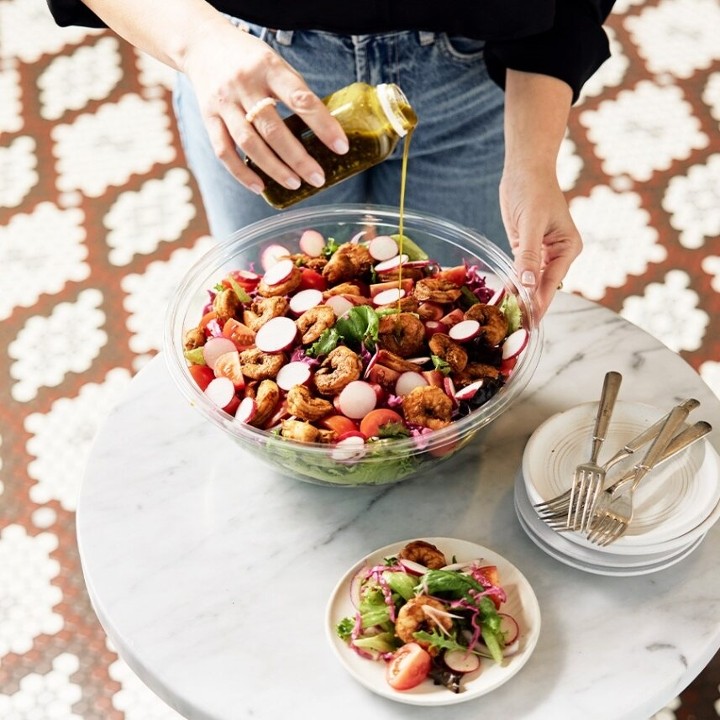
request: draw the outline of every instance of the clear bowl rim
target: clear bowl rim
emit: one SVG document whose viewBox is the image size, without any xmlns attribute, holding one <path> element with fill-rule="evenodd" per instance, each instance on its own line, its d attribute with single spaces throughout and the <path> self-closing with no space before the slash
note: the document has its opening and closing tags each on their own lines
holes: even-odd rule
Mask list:
<svg viewBox="0 0 720 720">
<path fill-rule="evenodd" d="M 167 307 L 163 335 L 163 354 L 171 376 L 183 396 L 213 424 L 229 433 L 236 440 L 261 445 L 278 439 L 273 433 L 239 422 L 212 403 L 191 378 L 181 347 L 184 312 L 183 300 L 190 293 L 208 288 L 200 283 L 237 254 L 241 247 L 263 239 L 271 239 L 273 233 L 290 230 L 302 223 L 309 226 L 313 219 L 329 223 L 334 218 L 352 221 L 347 215 L 371 216 L 381 222 L 395 221 L 399 225 L 400 213 L 397 208 L 374 204 L 344 204 L 320 206 L 286 211 L 278 215 L 249 224 L 222 240 L 198 259 L 185 273 Z M 523 302 L 524 310 L 528 315 L 526 326 L 530 331 L 527 345 L 512 374 L 513 382 L 505 385 L 489 400 L 477 410 L 441 429 L 428 434 L 422 443 L 413 437 L 389 440 L 384 443 L 383 454 L 375 459 L 380 463 L 395 453 L 400 456 L 421 454 L 445 447 L 475 432 L 497 418 L 526 387 L 539 361 L 543 340 L 543 328 L 537 317 L 536 302 L 525 286 L 521 284 L 510 259 L 486 237 L 472 229 L 436 215 L 405 210 L 403 214 L 403 229 L 419 223 L 427 230 L 450 233 L 470 243 L 470 247 L 462 246 L 477 256 L 478 246 L 490 257 L 492 272 L 503 271 L 505 281 L 510 281 Z M 331 452 L 333 445 L 299 442 L 282 438 L 282 442 L 291 444 L 304 453 L 325 457 Z M 366 455 L 362 461 L 372 460 L 374 456 Z"/>
</svg>

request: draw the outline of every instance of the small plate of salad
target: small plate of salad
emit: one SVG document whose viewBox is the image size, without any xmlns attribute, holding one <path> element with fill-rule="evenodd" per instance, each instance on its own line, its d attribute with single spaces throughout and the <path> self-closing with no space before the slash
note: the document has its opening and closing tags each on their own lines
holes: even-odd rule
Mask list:
<svg viewBox="0 0 720 720">
<path fill-rule="evenodd" d="M 347 671 L 366 688 L 386 698 L 408 704 L 434 706 L 456 704 L 482 696 L 509 681 L 526 663 L 538 642 L 541 620 L 537 598 L 526 578 L 515 566 L 493 551 L 465 540 L 439 537 L 407 540 L 380 548 L 356 563 L 340 580 L 332 593 L 326 612 L 326 631 L 333 651 Z"/>
</svg>

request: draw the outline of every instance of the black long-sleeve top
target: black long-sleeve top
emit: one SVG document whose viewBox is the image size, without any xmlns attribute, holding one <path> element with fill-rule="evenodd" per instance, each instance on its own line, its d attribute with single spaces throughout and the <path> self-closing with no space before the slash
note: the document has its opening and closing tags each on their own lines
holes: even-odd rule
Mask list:
<svg viewBox="0 0 720 720">
<path fill-rule="evenodd" d="M 489 73 L 495 82 L 504 87 L 506 69 L 544 74 L 559 78 L 571 86 L 575 100 L 583 84 L 609 56 L 608 40 L 602 26 L 613 6 L 615 0 L 442 0 L 364 0 L 360 3 L 340 3 L 335 0 L 313 0 L 309 2 L 294 0 L 210 0 L 210 4 L 220 11 L 266 27 L 288 30 L 314 29 L 353 35 L 412 29 L 441 32 L 486 40 L 485 57 Z M 46 0 L 55 20 L 60 26 L 75 25 L 104 28 L 104 22 L 79 0 Z"/>
</svg>

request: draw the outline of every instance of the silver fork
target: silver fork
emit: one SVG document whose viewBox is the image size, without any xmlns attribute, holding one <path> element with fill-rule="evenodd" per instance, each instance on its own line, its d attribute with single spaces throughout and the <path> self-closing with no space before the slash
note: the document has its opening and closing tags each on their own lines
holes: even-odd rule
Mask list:
<svg viewBox="0 0 720 720">
<path fill-rule="evenodd" d="M 589 461 L 576 467 L 571 488 L 566 521 L 566 528 L 576 530 L 585 530 L 590 517 L 587 511 L 588 503 L 592 504 L 604 481 L 605 474 L 602 468 L 597 464 L 598 455 L 603 444 L 617 397 L 622 379 L 621 373 L 609 371 L 605 376 L 597 411 L 593 433 L 591 453 Z"/>
<path fill-rule="evenodd" d="M 616 464 L 632 455 L 647 443 L 656 437 L 670 414 L 670 412 L 628 442 L 613 455 L 602 467 L 606 474 Z M 533 505 L 540 518 L 547 520 L 562 520 L 564 526 L 570 503 L 571 490 L 568 490 L 550 499 Z M 676 406 L 682 408 L 687 408 L 689 413 L 701 404 L 698 400 L 691 398 Z"/>
<path fill-rule="evenodd" d="M 642 461 L 635 466 L 633 480 L 629 492 L 620 494 L 610 503 L 592 516 L 592 523 L 588 533 L 588 541 L 601 546 L 605 546 L 613 542 L 623 535 L 632 521 L 634 510 L 634 493 L 640 482 L 655 465 L 659 461 L 678 427 L 682 424 L 687 416 L 687 410 L 682 408 L 675 408 L 670 414 L 659 434 L 654 440 Z"/>
<path fill-rule="evenodd" d="M 677 434 L 669 443 L 659 459 L 652 467 L 657 467 L 668 460 L 706 435 L 712 430 L 712 426 L 704 421 L 700 421 Z M 602 492 L 594 509 L 594 518 L 611 504 L 622 490 L 634 481 L 636 474 L 636 469 L 632 468 Z M 556 530 L 565 530 L 564 514 L 550 517 L 546 520 L 549 527 Z M 593 519 L 589 527 L 593 528 Z"/>
</svg>

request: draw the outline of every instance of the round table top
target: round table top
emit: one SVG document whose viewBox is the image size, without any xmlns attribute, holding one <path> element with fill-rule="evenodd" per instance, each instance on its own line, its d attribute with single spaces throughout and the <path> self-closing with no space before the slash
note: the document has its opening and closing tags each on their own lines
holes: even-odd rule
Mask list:
<svg viewBox="0 0 720 720">
<path fill-rule="evenodd" d="M 513 484 L 528 437 L 549 416 L 583 402 L 597 400 L 605 372 L 617 369 L 624 377 L 619 399 L 667 407 L 690 396 L 702 401 L 696 417 L 713 423 L 712 444 L 720 448 L 720 402 L 680 357 L 614 313 L 582 298 L 560 293 L 544 321 L 545 343 L 537 372 L 517 403 L 435 473 L 388 486 L 340 489 L 309 484 L 281 476 L 232 443 L 183 400 L 158 355 L 132 381 L 126 397 L 112 413 L 96 439 L 81 490 L 76 522 L 84 575 L 97 615 L 121 656 L 158 695 L 188 718 L 276 720 L 308 707 L 317 719 L 415 718 L 453 720 L 486 717 L 645 720 L 685 687 L 720 648 L 720 575 L 717 571 L 720 530 L 716 525 L 693 553 L 672 568 L 648 575 L 609 578 L 569 567 L 542 552 L 521 529 L 514 511 Z M 337 661 L 325 637 L 324 614 L 332 589 L 348 568 L 375 549 L 410 537 L 458 537 L 494 550 L 516 566 L 532 584 L 543 616 L 540 637 L 530 661 L 507 683 L 482 698 L 448 707 L 420 708 L 381 698 L 357 683 Z"/>
</svg>

